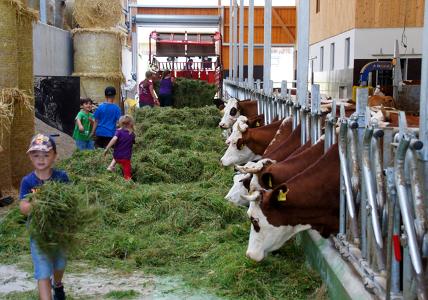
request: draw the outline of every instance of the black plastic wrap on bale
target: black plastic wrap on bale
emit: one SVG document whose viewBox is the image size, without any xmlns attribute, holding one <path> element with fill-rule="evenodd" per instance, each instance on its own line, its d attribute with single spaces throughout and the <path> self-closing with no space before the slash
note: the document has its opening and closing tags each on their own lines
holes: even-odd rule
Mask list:
<svg viewBox="0 0 428 300">
<path fill-rule="evenodd" d="M 217 86 L 213 84 L 210 84 L 204 81 L 182 78 L 176 78 L 174 85 L 173 91 L 174 107 L 178 108 L 189 107 L 202 107 L 208 105 L 212 105 L 214 97 L 217 91 Z M 159 85 L 160 81 L 155 81 L 154 86 L 157 94 L 159 95 Z"/>
</svg>

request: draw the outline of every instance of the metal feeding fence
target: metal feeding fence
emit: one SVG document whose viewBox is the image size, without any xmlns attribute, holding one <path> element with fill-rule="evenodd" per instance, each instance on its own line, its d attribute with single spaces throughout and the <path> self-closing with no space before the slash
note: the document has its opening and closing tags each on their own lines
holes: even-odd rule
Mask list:
<svg viewBox="0 0 428 300">
<path fill-rule="evenodd" d="M 407 127 L 405 113 L 400 111 L 398 127 L 381 126 L 380 122 L 371 116 L 368 106 L 368 89 L 357 89 L 357 103 L 355 112 L 347 118 L 343 103 L 333 100 L 330 113 L 324 118 L 321 112 L 319 85 L 312 85 L 310 105 L 300 105 L 291 94 L 291 89 L 287 89 L 287 82 L 283 81 L 281 85 L 281 93 L 267 93 L 262 90 L 260 80 L 254 88 L 245 83 L 239 83 L 229 80 L 224 80 L 224 95 L 226 99 L 232 96 L 239 99 L 250 99 L 258 101 L 258 114 L 264 114 L 266 124 L 270 124 L 274 118 L 293 117 L 293 128 L 301 124 L 302 145 L 310 139 L 314 145 L 323 132 L 325 136 L 325 151 L 337 141 L 339 148 L 341 181 L 340 194 L 340 225 L 338 234 L 332 237 L 333 243 L 343 259 L 351 264 L 359 275 L 367 290 L 381 299 L 427 299 L 428 237 L 427 224 L 428 212 L 427 197 L 424 191 L 423 160 L 420 156 L 420 151 L 425 145 L 418 139 L 419 129 Z M 340 114 L 336 117 L 336 104 L 340 109 Z"/>
</svg>

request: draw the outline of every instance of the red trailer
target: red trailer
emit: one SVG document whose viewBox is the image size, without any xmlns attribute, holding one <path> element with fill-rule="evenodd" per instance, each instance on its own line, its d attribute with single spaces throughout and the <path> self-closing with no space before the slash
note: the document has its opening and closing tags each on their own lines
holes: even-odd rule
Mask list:
<svg viewBox="0 0 428 300">
<path fill-rule="evenodd" d="M 154 31 L 150 33 L 149 42 L 149 63 L 152 68 L 160 71 L 171 70 L 174 76 L 206 81 L 212 84 L 216 84 L 220 90 L 222 84 L 222 59 L 221 55 L 222 43 L 222 38 L 220 32 L 210 33 L 198 33 L 178 32 L 160 32 Z"/>
</svg>

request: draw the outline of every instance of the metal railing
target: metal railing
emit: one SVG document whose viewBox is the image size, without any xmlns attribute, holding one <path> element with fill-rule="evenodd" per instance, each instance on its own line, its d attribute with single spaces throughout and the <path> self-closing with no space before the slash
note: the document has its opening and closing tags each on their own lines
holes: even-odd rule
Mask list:
<svg viewBox="0 0 428 300">
<path fill-rule="evenodd" d="M 400 112 L 400 128 L 380 127 L 377 119 L 372 119 L 367 105 L 368 101 L 367 90 L 357 89 L 357 110 L 349 117 L 345 117 L 345 108 L 341 104 L 338 122 L 336 116 L 336 100 L 332 104 L 331 113 L 326 116 L 323 130 L 325 137 L 325 150 L 338 141 L 341 179 L 340 194 L 340 224 L 339 233 L 332 238 L 336 247 L 344 260 L 350 263 L 359 275 L 367 290 L 382 299 L 428 299 L 427 287 L 428 283 L 428 234 L 427 229 L 428 211 L 427 196 L 424 192 L 423 161 L 419 159 L 420 151 L 425 146 L 418 139 L 418 131 L 407 128 L 404 112 Z M 302 144 L 309 139 L 314 143 L 322 133 L 319 86 L 313 84 L 311 92 L 312 100 L 310 106 L 301 107 L 294 97 L 290 95 L 287 82 L 282 82 L 280 94 L 266 93 L 261 89 L 261 81 L 257 82 L 255 87 L 249 87 L 247 83 L 238 83 L 225 79 L 224 84 L 225 97 L 234 97 L 238 99 L 250 99 L 258 101 L 258 114 L 264 114 L 266 124 L 270 124 L 275 117 L 282 118 L 293 116 L 293 128 L 302 123 Z M 339 126 L 339 133 L 336 137 L 336 126 Z"/>
</svg>

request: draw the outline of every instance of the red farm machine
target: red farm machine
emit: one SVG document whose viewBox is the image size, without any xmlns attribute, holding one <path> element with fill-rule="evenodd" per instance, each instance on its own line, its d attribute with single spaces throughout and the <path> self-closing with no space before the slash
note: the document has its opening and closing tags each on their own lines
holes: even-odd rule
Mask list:
<svg viewBox="0 0 428 300">
<path fill-rule="evenodd" d="M 161 72 L 165 70 L 169 70 L 173 73 L 175 77 L 181 77 L 190 79 L 206 81 L 208 83 L 217 85 L 219 92 L 222 86 L 222 58 L 221 54 L 222 44 L 222 38 L 220 32 L 210 33 L 167 32 L 160 32 L 154 31 L 150 33 L 149 42 L 149 63 L 151 68 Z"/>
</svg>

